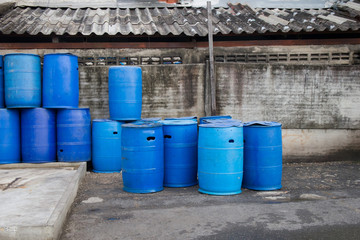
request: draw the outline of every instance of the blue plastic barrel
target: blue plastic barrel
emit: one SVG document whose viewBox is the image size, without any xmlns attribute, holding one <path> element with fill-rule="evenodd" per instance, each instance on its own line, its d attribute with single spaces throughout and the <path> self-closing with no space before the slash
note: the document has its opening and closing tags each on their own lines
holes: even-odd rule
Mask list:
<svg viewBox="0 0 360 240">
<path fill-rule="evenodd" d="M 121 172 L 121 128 L 122 122 L 105 119 L 94 119 L 92 123 L 92 157 L 93 171 L 102 173 Z"/>
<path fill-rule="evenodd" d="M 228 119 L 232 119 L 232 117 L 228 115 L 225 115 L 221 116 L 209 116 L 201 117 L 200 120 L 200 124 L 203 124 L 207 122 L 204 120 L 216 120 L 214 119 L 219 120 Z"/>
<path fill-rule="evenodd" d="M 12 109 L 5 109 L 1 108 L 0 111 L 0 164 L 19 163 L 21 158 L 20 155 L 20 115 L 18 110 Z"/>
<path fill-rule="evenodd" d="M 32 54 L 22 54 L 18 53 L 16 54 L 9 54 L 5 55 L 4 60 L 5 103 L 7 108 L 26 108 L 41 107 L 41 65 L 40 56 Z"/>
<path fill-rule="evenodd" d="M 77 108 L 79 104 L 79 81 L 78 58 L 77 56 L 71 54 L 57 53 L 52 54 L 48 54 L 44 55 L 43 72 L 43 91 L 42 95 L 43 99 L 43 108 Z"/>
<path fill-rule="evenodd" d="M 5 107 L 4 92 L 4 71 L 3 66 L 4 68 L 3 63 L 3 57 L 4 56 L 0 55 L 0 108 L 4 108 Z"/>
<path fill-rule="evenodd" d="M 109 68 L 109 103 L 110 119 L 117 120 L 137 120 L 141 118 L 142 98 L 142 71 L 140 67 L 132 66 L 117 66 Z"/>
<path fill-rule="evenodd" d="M 62 109 L 58 110 L 57 117 L 57 153 L 58 161 L 63 162 L 70 162 L 91 161 L 91 121 L 90 112 L 88 108 L 75 108 L 73 109 Z"/>
<path fill-rule="evenodd" d="M 244 176 L 243 187 L 255 190 L 272 190 L 279 189 L 283 186 L 281 185 L 282 171 L 282 143 L 281 124 L 276 122 L 253 121 L 244 124 Z"/>
<path fill-rule="evenodd" d="M 240 122 L 205 124 L 199 124 L 199 131 L 198 154 L 198 170 L 199 192 L 214 195 L 231 195 L 241 193 L 241 187 L 243 175 L 243 127 L 241 122 Z"/>
<path fill-rule="evenodd" d="M 27 163 L 35 163 L 56 162 L 56 111 L 42 108 L 33 108 L 31 109 L 23 109 L 21 112 L 21 146 L 22 162 Z"/>
<path fill-rule="evenodd" d="M 128 192 L 137 193 L 146 193 L 157 192 L 163 190 L 164 172 L 164 150 L 163 129 L 161 123 L 147 122 L 135 122 L 122 125 L 122 164 L 123 190 Z"/>
<path fill-rule="evenodd" d="M 165 120 L 192 120 L 197 122 L 197 117 L 195 116 L 188 116 L 190 117 L 185 117 L 171 118 L 165 118 Z"/>
<path fill-rule="evenodd" d="M 164 187 L 183 187 L 192 186 L 197 184 L 197 139 L 198 137 L 197 122 L 192 120 L 162 120 L 164 135 L 164 162 L 165 166 Z"/>
</svg>

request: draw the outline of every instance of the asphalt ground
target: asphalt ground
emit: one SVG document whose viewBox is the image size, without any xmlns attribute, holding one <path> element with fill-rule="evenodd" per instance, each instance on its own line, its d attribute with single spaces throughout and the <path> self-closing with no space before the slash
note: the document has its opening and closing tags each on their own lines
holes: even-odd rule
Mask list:
<svg viewBox="0 0 360 240">
<path fill-rule="evenodd" d="M 88 172 L 80 186 L 79 190 L 61 237 L 62 240 L 79 239 L 360 239 L 360 161 L 348 162 L 296 163 L 284 164 L 283 169 L 282 189 L 275 191 L 256 191 L 244 189 L 241 194 L 230 196 L 214 196 L 198 193 L 198 186 L 183 188 L 166 188 L 161 192 L 150 194 L 135 194 L 124 192 L 120 173 L 104 174 Z"/>
</svg>

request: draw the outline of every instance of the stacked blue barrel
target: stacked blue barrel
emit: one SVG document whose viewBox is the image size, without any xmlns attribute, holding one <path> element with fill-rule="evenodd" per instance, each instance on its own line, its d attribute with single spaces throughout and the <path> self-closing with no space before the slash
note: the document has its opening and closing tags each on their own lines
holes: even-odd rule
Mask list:
<svg viewBox="0 0 360 240">
<path fill-rule="evenodd" d="M 91 133 L 89 109 L 78 108 L 79 102 L 79 77 L 77 56 L 69 54 L 45 54 L 43 64 L 43 79 L 41 79 L 41 59 L 39 55 L 18 53 L 13 53 L 1 57 L 0 66 L 1 70 L 0 79 L 0 119 L 1 123 L 0 130 L 0 163 L 17 163 L 21 162 L 28 163 L 42 163 L 60 161 L 91 161 Z"/>
<path fill-rule="evenodd" d="M 121 145 L 122 147 L 123 131 L 122 126 L 140 119 L 141 118 L 142 98 L 142 72 L 140 67 L 133 66 L 125 67 L 119 66 L 109 67 L 108 81 L 109 93 L 109 107 L 110 119 L 94 119 L 92 127 L 93 129 L 92 135 L 93 139 L 92 145 L 93 153 L 93 171 L 103 173 L 119 172 L 124 168 L 121 160 L 122 156 Z"/>
<path fill-rule="evenodd" d="M 135 193 L 149 193 L 163 190 L 164 186 L 171 187 L 185 187 L 197 184 L 197 117 L 172 118 L 162 121 L 161 118 L 147 118 L 141 119 L 142 101 L 142 71 L 140 67 L 134 66 L 117 66 L 109 68 L 108 82 L 109 90 L 109 107 L 110 119 L 93 119 L 93 140 L 92 144 L 93 150 L 93 166 L 95 172 L 122 172 L 124 191 Z M 118 148 L 122 148 L 119 154 Z"/>
</svg>

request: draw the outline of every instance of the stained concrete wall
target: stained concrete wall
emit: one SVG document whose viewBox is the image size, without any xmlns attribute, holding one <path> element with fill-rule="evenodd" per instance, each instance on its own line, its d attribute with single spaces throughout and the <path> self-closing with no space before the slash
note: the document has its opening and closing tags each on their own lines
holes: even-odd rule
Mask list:
<svg viewBox="0 0 360 240">
<path fill-rule="evenodd" d="M 336 66 L 283 65 L 255 64 L 249 65 L 233 63 L 217 63 L 216 67 L 217 85 L 217 106 L 219 115 L 230 113 L 235 117 L 245 121 L 256 120 L 274 120 L 283 123 L 283 128 L 300 129 L 360 129 L 360 66 L 356 65 L 344 66 L 340 65 Z"/>
<path fill-rule="evenodd" d="M 340 65 L 323 62 L 315 62 L 311 65 L 279 63 L 270 64 L 248 63 L 216 63 L 217 84 L 216 89 L 217 110 L 218 114 L 228 114 L 243 121 L 256 120 L 271 120 L 283 123 L 283 143 L 284 161 L 306 161 L 358 159 L 360 155 L 360 79 L 360 65 Z M 200 117 L 205 115 L 205 93 L 204 88 L 206 80 L 204 59 L 207 53 L 207 49 L 98 49 L 94 50 L 78 49 L 68 50 L 39 49 L 35 50 L 1 50 L 0 55 L 12 52 L 27 52 L 41 55 L 53 52 L 70 52 L 81 57 L 114 56 L 182 56 L 184 64 L 176 65 L 143 65 L 143 117 L 174 117 L 196 115 Z M 91 108 L 92 118 L 109 118 L 108 107 L 108 66 L 80 66 L 80 106 Z M 360 46 L 354 45 L 341 45 L 337 46 L 248 47 L 242 48 L 215 48 L 215 54 L 261 53 L 270 53 L 289 52 L 293 53 L 310 52 L 349 52 L 360 51 Z"/>
<path fill-rule="evenodd" d="M 360 130 L 330 129 L 282 129 L 283 151 L 284 161 L 289 162 L 319 161 L 331 161 L 354 160 L 359 160 L 360 154 Z"/>
</svg>

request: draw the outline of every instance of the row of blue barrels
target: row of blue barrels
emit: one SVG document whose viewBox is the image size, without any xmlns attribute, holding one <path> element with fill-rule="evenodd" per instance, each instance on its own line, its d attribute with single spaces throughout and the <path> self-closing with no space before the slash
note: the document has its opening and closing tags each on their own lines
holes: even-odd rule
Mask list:
<svg viewBox="0 0 360 240">
<path fill-rule="evenodd" d="M 106 173 L 119 172 L 121 171 L 121 145 L 122 125 L 127 122 L 107 119 L 94 119 L 92 123 L 92 163 L 94 172 Z M 176 135 L 174 136 L 166 134 L 165 139 L 165 143 L 175 141 L 179 143 L 176 147 L 189 146 L 186 142 L 190 140 L 190 145 L 196 148 L 197 134 L 194 130 L 193 124 L 197 124 L 197 117 L 193 116 L 192 117 L 170 118 L 166 118 L 164 123 L 167 127 L 163 126 L 165 133 L 168 131 L 174 132 L 176 128 Z M 166 124 L 167 120 L 191 120 L 195 122 L 185 123 L 187 122 L 182 122 L 185 126 L 181 128 L 181 126 L 174 128 L 170 124 Z M 143 118 L 140 122 L 160 122 L 162 118 Z M 186 125 L 192 125 L 188 127 L 192 129 L 189 139 L 186 139 L 189 132 L 181 133 L 187 129 Z M 187 161 L 196 162 L 193 157 L 187 157 Z M 164 155 L 173 156 L 169 152 Z M 170 122 L 179 125 L 179 122 Z M 179 155 L 178 159 L 182 159 Z M 193 163 L 189 165 L 197 165 Z M 183 185 L 180 182 L 179 185 Z"/>
<path fill-rule="evenodd" d="M 204 193 L 218 195 L 226 195 L 237 194 L 241 192 L 241 187 L 257 190 L 272 190 L 281 188 L 282 160 L 281 124 L 273 122 L 253 122 L 245 123 L 244 129 L 241 121 L 216 116 L 203 119 L 203 124 L 199 124 L 199 138 L 197 134 L 197 124 L 196 117 L 189 117 L 177 119 L 172 118 L 162 121 L 158 118 L 143 119 L 139 121 L 128 124 L 107 120 L 94 120 L 93 125 L 93 164 L 95 171 L 102 172 L 113 171 L 115 162 L 118 171 L 123 170 L 123 176 L 124 190 L 129 192 L 142 193 L 161 191 L 163 186 L 172 187 L 183 187 L 195 185 L 199 178 L 199 191 Z M 121 144 L 122 153 L 117 150 Z M 110 157 L 112 161 L 105 161 Z"/>
<path fill-rule="evenodd" d="M 17 163 L 21 161 L 25 163 L 38 163 L 59 161 L 66 162 L 87 161 L 91 160 L 91 137 L 90 114 L 89 109 L 63 109 L 56 111 L 51 109 L 37 108 L 23 109 L 19 111 L 16 109 L 0 109 L 0 164 Z"/>
<path fill-rule="evenodd" d="M 79 84 L 78 61 L 77 56 L 69 54 L 48 54 L 44 55 L 43 67 L 43 71 L 41 71 L 41 60 L 39 55 L 31 54 L 14 53 L 0 56 L 0 107 L 15 108 L 31 108 L 43 106 L 45 108 L 77 108 L 79 103 Z M 41 73 L 43 74 L 43 78 L 41 82 Z"/>
<path fill-rule="evenodd" d="M 144 119 L 130 123 L 101 119 L 97 119 L 93 121 L 93 156 L 92 161 L 95 172 L 118 172 L 122 169 L 123 182 L 125 191 L 137 193 L 145 193 L 161 191 L 164 186 L 171 187 L 185 187 L 197 184 L 197 122 L 192 120 L 165 120 L 158 123 L 159 119 Z"/>
<path fill-rule="evenodd" d="M 282 147 L 281 124 L 276 122 L 255 121 L 242 124 L 241 121 L 230 120 L 205 120 L 204 123 L 199 125 L 199 142 L 198 167 L 199 191 L 204 193 L 218 195 L 229 195 L 241 193 L 241 187 L 256 190 L 273 190 L 281 188 L 282 164 Z"/>
</svg>

